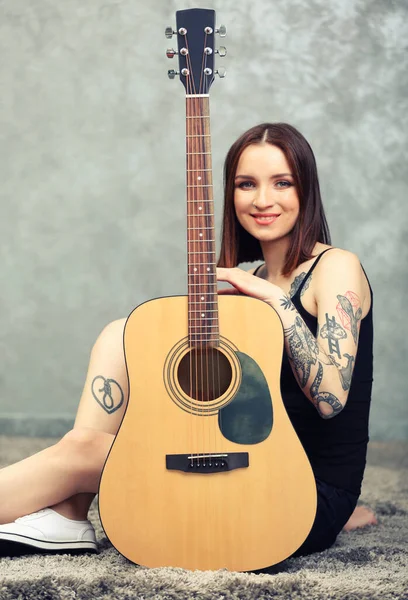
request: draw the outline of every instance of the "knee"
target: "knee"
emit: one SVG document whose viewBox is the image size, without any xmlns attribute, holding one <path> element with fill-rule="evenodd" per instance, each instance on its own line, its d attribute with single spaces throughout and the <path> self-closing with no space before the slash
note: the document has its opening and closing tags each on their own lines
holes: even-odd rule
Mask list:
<svg viewBox="0 0 408 600">
<path fill-rule="evenodd" d="M 90 482 L 97 481 L 101 473 L 115 436 L 112 434 L 90 428 L 82 427 L 72 428 L 62 439 L 60 443 L 64 446 L 66 452 L 69 456 L 71 461 L 76 465 L 77 471 L 83 475 L 84 484 L 88 486 Z M 81 488 L 79 491 L 94 491 Z"/>
<path fill-rule="evenodd" d="M 91 428 L 83 427 L 77 427 L 79 428 L 74 428 L 67 432 L 61 441 L 67 445 L 71 446 L 73 451 L 78 450 L 82 453 L 90 449 L 94 444 L 96 438 L 98 434 L 98 431 Z"/>
<path fill-rule="evenodd" d="M 74 453 L 84 457 L 89 456 L 93 456 L 100 449 L 110 448 L 114 438 L 114 435 L 106 432 L 91 428 L 85 427 L 75 427 L 64 436 L 61 441 L 68 445 Z"/>
<path fill-rule="evenodd" d="M 110 356 L 114 356 L 116 354 L 121 356 L 123 353 L 123 336 L 126 319 L 119 319 L 109 323 L 109 324 L 105 326 L 97 338 L 92 348 L 92 355 L 108 352 Z"/>
</svg>

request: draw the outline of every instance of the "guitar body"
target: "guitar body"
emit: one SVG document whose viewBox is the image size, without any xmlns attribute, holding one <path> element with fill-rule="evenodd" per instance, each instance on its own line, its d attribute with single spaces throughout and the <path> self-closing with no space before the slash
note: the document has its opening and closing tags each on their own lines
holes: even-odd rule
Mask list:
<svg viewBox="0 0 408 600">
<path fill-rule="evenodd" d="M 265 303 L 245 296 L 218 296 L 220 343 L 218 348 L 194 354 L 188 344 L 188 296 L 178 296 L 151 300 L 137 307 L 127 319 L 124 336 L 125 353 L 130 387 L 128 407 L 104 467 L 99 492 L 99 508 L 102 524 L 108 538 L 120 553 L 135 563 L 151 567 L 168 566 L 202 570 L 227 568 L 236 571 L 255 570 L 275 564 L 291 555 L 305 540 L 312 526 L 316 510 L 316 488 L 313 473 L 305 453 L 285 411 L 280 392 L 280 376 L 283 345 L 283 332 L 281 322 L 275 310 Z"/>
</svg>

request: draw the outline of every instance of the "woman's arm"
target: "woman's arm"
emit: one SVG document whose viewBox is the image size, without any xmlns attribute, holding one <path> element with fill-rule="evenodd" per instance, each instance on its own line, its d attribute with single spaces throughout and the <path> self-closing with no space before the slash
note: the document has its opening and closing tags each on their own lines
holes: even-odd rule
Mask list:
<svg viewBox="0 0 408 600">
<path fill-rule="evenodd" d="M 331 418 L 338 414 L 346 404 L 356 355 L 364 294 L 364 276 L 358 258 L 350 252 L 334 249 L 322 258 L 313 275 L 318 324 L 317 339 L 313 335 L 289 298 L 279 287 L 239 269 L 218 269 L 218 279 L 229 283 L 242 293 L 256 297 L 269 303 L 279 314 L 284 328 L 285 347 L 294 373 L 299 385 L 306 396 L 315 406 L 322 418 Z"/>
</svg>

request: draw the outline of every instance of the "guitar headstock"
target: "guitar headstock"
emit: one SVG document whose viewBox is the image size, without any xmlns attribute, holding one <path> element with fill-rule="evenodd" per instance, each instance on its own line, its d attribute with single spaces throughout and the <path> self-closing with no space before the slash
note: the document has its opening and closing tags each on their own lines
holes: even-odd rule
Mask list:
<svg viewBox="0 0 408 600">
<path fill-rule="evenodd" d="M 177 34 L 178 50 L 168 49 L 166 53 L 168 58 L 173 58 L 177 53 L 179 60 L 179 71 L 169 70 L 167 75 L 172 79 L 178 74 L 185 88 L 187 95 L 208 94 L 216 73 L 221 77 L 225 77 L 225 69 L 220 67 L 216 72 L 214 68 L 214 55 L 226 56 L 226 48 L 222 46 L 218 49 L 214 48 L 215 34 L 218 33 L 223 38 L 226 34 L 226 28 L 222 24 L 219 29 L 215 29 L 215 11 L 210 9 L 195 9 L 177 10 L 176 15 L 177 28 L 174 32 L 172 27 L 167 27 L 165 33 L 167 38 L 171 39 L 173 35 Z"/>
</svg>

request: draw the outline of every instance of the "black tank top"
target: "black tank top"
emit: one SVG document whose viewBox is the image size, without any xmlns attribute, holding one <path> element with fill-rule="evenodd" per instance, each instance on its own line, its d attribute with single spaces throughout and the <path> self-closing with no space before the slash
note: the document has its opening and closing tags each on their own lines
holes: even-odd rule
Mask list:
<svg viewBox="0 0 408 600">
<path fill-rule="evenodd" d="M 359 340 L 352 379 L 347 402 L 343 410 L 330 420 L 321 418 L 316 409 L 302 391 L 294 375 L 285 348 L 283 356 L 281 375 L 281 392 L 283 401 L 289 417 L 310 461 L 315 477 L 327 483 L 355 494 L 359 496 L 366 462 L 367 445 L 369 440 L 368 426 L 373 376 L 373 323 L 372 316 L 373 294 L 370 285 L 371 305 L 369 312 L 361 321 Z M 302 290 L 322 256 L 329 248 L 318 256 L 292 298 L 293 303 L 315 337 L 317 329 L 317 319 L 304 309 L 300 298 Z M 260 266 L 254 271 L 255 276 L 259 270 Z"/>
</svg>

